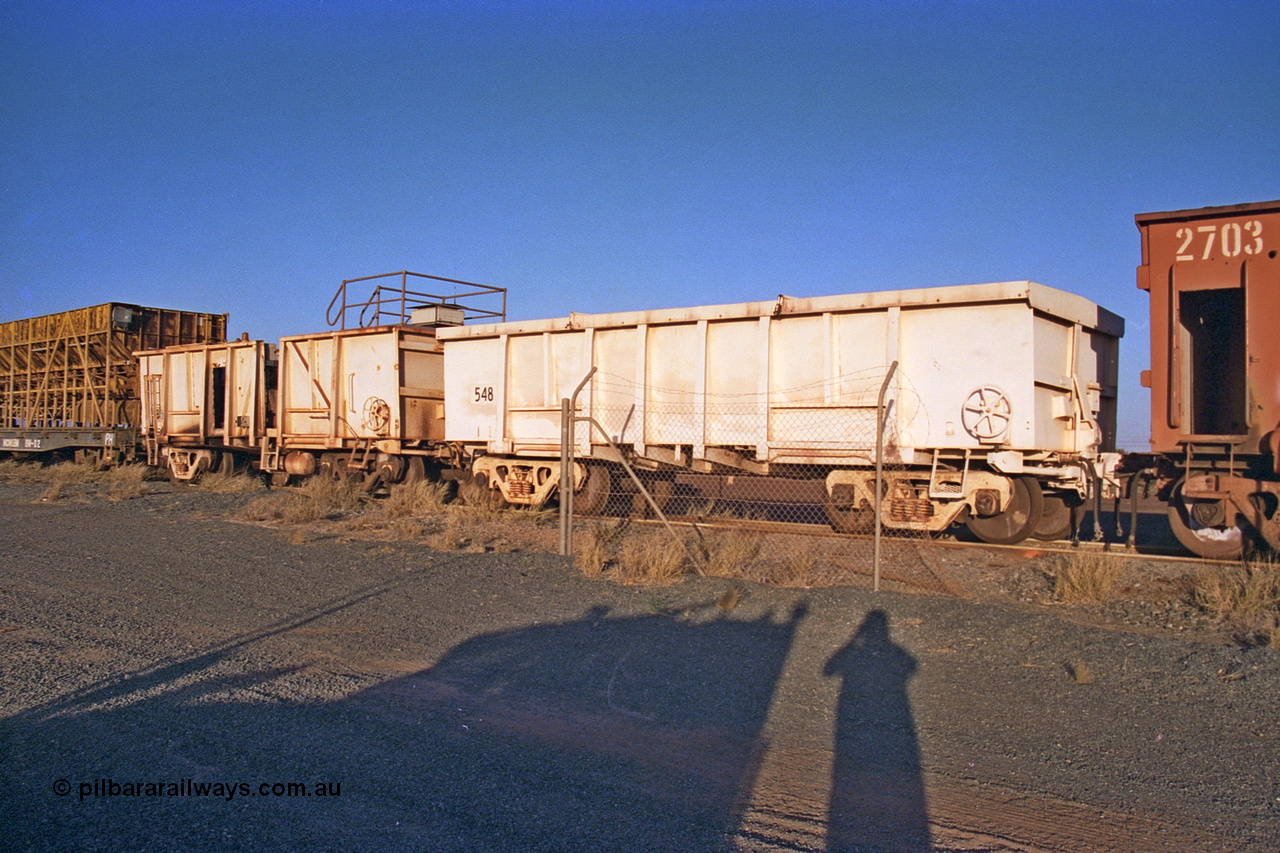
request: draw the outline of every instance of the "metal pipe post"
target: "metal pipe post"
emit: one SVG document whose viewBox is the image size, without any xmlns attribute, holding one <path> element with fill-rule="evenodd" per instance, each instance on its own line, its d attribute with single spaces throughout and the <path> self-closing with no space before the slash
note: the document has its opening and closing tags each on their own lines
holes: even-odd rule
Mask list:
<svg viewBox="0 0 1280 853">
<path fill-rule="evenodd" d="M 890 365 L 879 392 L 877 400 L 876 463 L 876 473 L 874 503 L 874 523 L 873 574 L 873 591 L 879 591 L 880 575 L 883 463 L 884 405 L 884 399 L 899 362 L 895 359 Z"/>
</svg>

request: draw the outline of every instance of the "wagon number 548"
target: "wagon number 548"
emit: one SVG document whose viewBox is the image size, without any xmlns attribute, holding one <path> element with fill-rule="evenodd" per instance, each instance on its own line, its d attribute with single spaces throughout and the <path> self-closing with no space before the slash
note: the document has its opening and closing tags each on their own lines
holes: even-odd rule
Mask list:
<svg viewBox="0 0 1280 853">
<path fill-rule="evenodd" d="M 1222 257 L 1235 257 L 1243 253 L 1247 255 L 1259 255 L 1263 253 L 1262 223 L 1257 220 L 1251 220 L 1243 223 L 1231 222 L 1219 225 L 1203 225 L 1195 228 L 1187 227 L 1179 228 L 1175 236 L 1182 241 L 1178 248 L 1176 261 L 1189 261 L 1197 259 L 1193 245 L 1197 238 L 1203 235 L 1204 245 L 1199 260 L 1208 260 L 1212 256 L 1216 240 Z"/>
<path fill-rule="evenodd" d="M 491 386 L 474 386 L 473 391 L 474 402 L 492 402 L 494 399 L 494 388 Z"/>
</svg>

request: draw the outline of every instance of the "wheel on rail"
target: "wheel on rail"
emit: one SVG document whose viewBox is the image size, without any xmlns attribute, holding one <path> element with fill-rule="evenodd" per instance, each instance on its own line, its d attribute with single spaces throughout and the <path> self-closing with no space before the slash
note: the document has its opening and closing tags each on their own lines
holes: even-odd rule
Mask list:
<svg viewBox="0 0 1280 853">
<path fill-rule="evenodd" d="M 1018 477 L 1012 479 L 1013 491 L 1009 504 L 1003 511 L 987 517 L 971 516 L 967 523 L 968 530 L 979 539 L 990 544 L 1015 544 L 1027 538 L 1040 524 L 1044 506 L 1044 499 L 1038 481 L 1032 477 Z"/>
<path fill-rule="evenodd" d="M 1221 500 L 1206 500 L 1184 499 L 1183 494 L 1184 480 L 1179 480 L 1169 494 L 1167 513 L 1170 526 L 1176 538 L 1188 550 L 1202 558 L 1228 560 L 1240 557 L 1244 552 L 1249 538 L 1245 530 L 1238 525 L 1228 526 L 1226 522 L 1225 502 Z"/>
<path fill-rule="evenodd" d="M 487 509 L 499 509 L 507 504 L 500 489 L 491 488 L 489 478 L 486 473 L 480 472 L 473 475 L 464 494 L 464 499 L 467 504 Z"/>
<path fill-rule="evenodd" d="M 573 506 L 575 514 L 588 515 L 597 515 L 603 512 L 609 501 L 612 491 L 612 479 L 610 469 L 604 464 L 586 464 L 587 476 L 584 485 L 574 496 Z"/>
<path fill-rule="evenodd" d="M 665 512 L 675 490 L 675 484 L 671 478 L 662 476 L 641 476 L 641 482 L 659 511 Z M 637 518 L 656 518 L 657 514 L 653 512 L 653 508 L 642 493 L 635 491 L 631 498 L 631 516 Z"/>
<path fill-rule="evenodd" d="M 228 451 L 224 451 L 218 454 L 215 472 L 220 475 L 229 477 L 235 474 L 237 467 L 235 455 Z"/>
<path fill-rule="evenodd" d="M 833 530 L 840 533 L 851 534 L 863 534 L 871 532 L 874 528 L 875 518 L 874 509 L 866 506 L 840 507 L 836 505 L 831 496 L 824 491 L 823 507 L 827 518 Z"/>
<path fill-rule="evenodd" d="M 1055 495 L 1043 496 L 1043 509 L 1040 521 L 1031 532 L 1031 537 L 1041 541 L 1053 541 L 1070 539 L 1075 528 L 1076 520 L 1076 507 L 1070 504 L 1062 497 Z"/>
</svg>

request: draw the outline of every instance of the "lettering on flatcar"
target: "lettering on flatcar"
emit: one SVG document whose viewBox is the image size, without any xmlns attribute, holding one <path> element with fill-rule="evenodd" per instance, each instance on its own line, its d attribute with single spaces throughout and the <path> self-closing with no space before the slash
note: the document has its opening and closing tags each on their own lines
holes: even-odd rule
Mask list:
<svg viewBox="0 0 1280 853">
<path fill-rule="evenodd" d="M 1229 222 L 1219 225 L 1203 225 L 1195 228 L 1183 227 L 1177 230 L 1176 237 L 1182 241 L 1177 250 L 1175 261 L 1209 260 L 1216 257 L 1231 258 L 1241 255 L 1261 255 L 1264 251 L 1261 220 L 1251 220 L 1243 222 Z M 1199 240 L 1204 241 L 1201 249 Z"/>
</svg>

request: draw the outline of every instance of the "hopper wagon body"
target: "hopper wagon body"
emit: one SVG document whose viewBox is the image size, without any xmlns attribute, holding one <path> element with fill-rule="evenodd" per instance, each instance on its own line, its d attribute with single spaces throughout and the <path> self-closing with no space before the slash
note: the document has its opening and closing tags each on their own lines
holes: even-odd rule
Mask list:
<svg viewBox="0 0 1280 853">
<path fill-rule="evenodd" d="M 575 414 L 595 423 L 576 432 L 572 482 L 588 509 L 601 503 L 621 479 L 617 465 L 624 459 L 644 472 L 660 496 L 671 493 L 671 479 L 692 472 L 820 481 L 827 517 L 838 530 L 863 529 L 873 500 L 875 455 L 893 467 L 884 523 L 894 528 L 937 530 L 962 521 L 988 541 L 1015 541 L 1029 534 L 1053 535 L 1092 489 L 1094 476 L 1112 457 L 1120 318 L 1081 297 L 1030 282 L 1001 283 L 807 298 L 780 297 L 774 301 L 467 326 L 439 331 L 444 342 L 446 439 L 465 448 L 474 471 L 511 503 L 540 504 L 567 479 L 560 468 L 561 399 L 570 398 L 583 380 Z"/>
</svg>

